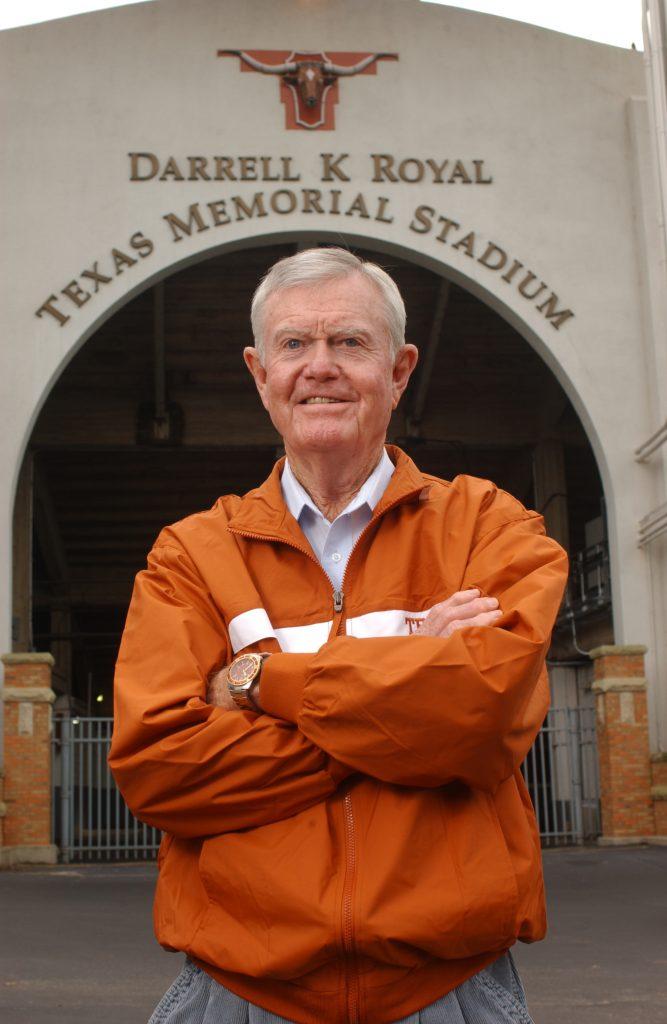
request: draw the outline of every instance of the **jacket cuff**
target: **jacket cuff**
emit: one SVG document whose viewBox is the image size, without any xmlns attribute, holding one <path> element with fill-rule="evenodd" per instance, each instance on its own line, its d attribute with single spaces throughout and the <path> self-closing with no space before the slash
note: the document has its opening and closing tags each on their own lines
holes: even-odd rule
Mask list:
<svg viewBox="0 0 667 1024">
<path fill-rule="evenodd" d="M 266 658 L 262 666 L 259 688 L 259 700 L 263 711 L 271 716 L 295 723 L 301 710 L 303 692 L 308 675 L 312 654 L 299 654 L 277 653 Z"/>
</svg>

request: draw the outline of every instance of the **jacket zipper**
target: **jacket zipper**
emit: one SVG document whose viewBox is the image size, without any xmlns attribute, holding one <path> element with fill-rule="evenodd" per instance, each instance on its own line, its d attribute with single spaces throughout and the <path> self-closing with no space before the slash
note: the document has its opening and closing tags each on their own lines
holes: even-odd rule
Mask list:
<svg viewBox="0 0 667 1024">
<path fill-rule="evenodd" d="M 361 541 L 370 528 L 374 525 L 389 511 L 398 505 L 404 502 L 411 494 L 406 494 L 396 499 L 382 510 L 381 514 L 371 519 L 362 530 L 350 551 L 341 582 L 341 587 L 339 591 L 334 590 L 334 612 L 341 617 L 333 623 L 331 637 L 341 635 L 343 625 L 344 587 L 351 560 Z"/>
<path fill-rule="evenodd" d="M 345 860 L 345 869 L 342 905 L 342 930 L 347 1009 L 349 1019 L 348 1024 L 359 1024 L 359 980 L 354 959 L 352 899 L 356 869 L 356 842 L 355 825 L 351 795 L 349 791 L 344 794 L 342 805 L 343 809 Z M 334 624 L 332 626 L 332 635 L 337 635 L 342 626 L 344 598 L 344 592 L 335 588 L 331 579 L 313 554 L 305 548 L 291 540 L 275 536 L 256 534 L 228 526 L 229 531 L 247 538 L 284 543 L 307 556 L 323 572 L 333 589 Z M 346 566 L 342 582 L 344 581 L 347 570 Z M 353 548 L 357 547 L 361 534 Z M 336 624 L 336 615 L 340 617 Z"/>
<path fill-rule="evenodd" d="M 359 978 L 356 966 L 353 920 L 353 896 L 357 865 L 357 850 L 355 824 L 351 793 L 348 789 L 343 798 L 344 837 L 345 853 L 345 871 L 342 906 L 342 930 L 345 964 L 348 1024 L 359 1024 L 359 1007 L 360 1003 Z M 318 566 L 327 578 L 333 589 L 333 601 L 334 619 L 330 636 L 341 635 L 343 630 L 344 586 L 350 562 L 364 535 L 387 512 L 405 500 L 408 495 L 403 495 L 385 508 L 379 516 L 372 518 L 357 538 L 348 558 L 339 590 L 335 588 L 331 579 L 313 553 L 290 539 L 275 536 L 255 534 L 232 527 L 227 527 L 231 532 L 253 539 L 284 543 L 305 555 Z"/>
<path fill-rule="evenodd" d="M 359 978 L 356 966 L 353 921 L 353 893 L 356 874 L 356 836 L 351 794 L 348 789 L 343 800 L 343 808 L 345 832 L 346 866 L 343 895 L 342 916 L 343 942 L 346 953 L 346 984 L 348 1024 L 359 1024 Z"/>
</svg>

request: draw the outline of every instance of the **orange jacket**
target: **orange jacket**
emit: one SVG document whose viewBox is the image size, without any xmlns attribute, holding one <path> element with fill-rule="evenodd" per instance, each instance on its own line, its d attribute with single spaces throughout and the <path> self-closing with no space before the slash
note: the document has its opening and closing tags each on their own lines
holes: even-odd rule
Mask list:
<svg viewBox="0 0 667 1024">
<path fill-rule="evenodd" d="M 223 496 L 210 508 L 162 530 L 135 585 L 116 667 L 114 734 L 109 763 L 132 813 L 167 833 L 161 844 L 153 923 L 162 946 L 184 951 L 227 988 L 273 1012 L 304 1024 L 388 1024 L 430 1003 L 485 966 L 517 940 L 540 940 L 546 929 L 539 835 L 520 767 L 544 719 L 550 698 L 544 658 L 567 578 L 567 554 L 545 531 L 542 517 L 487 480 L 461 474 L 451 482 L 423 475 L 402 451 L 387 446 L 397 469 L 348 561 L 342 598 L 333 596 L 331 584 L 281 497 L 279 462 L 264 484 L 244 497 Z M 455 591 L 474 586 L 498 599 L 504 614 L 495 625 L 463 628 L 447 639 L 409 636 L 415 620 Z M 205 701 L 207 678 L 242 649 L 276 651 L 264 664 L 261 683 L 262 714 L 210 706 Z"/>
</svg>

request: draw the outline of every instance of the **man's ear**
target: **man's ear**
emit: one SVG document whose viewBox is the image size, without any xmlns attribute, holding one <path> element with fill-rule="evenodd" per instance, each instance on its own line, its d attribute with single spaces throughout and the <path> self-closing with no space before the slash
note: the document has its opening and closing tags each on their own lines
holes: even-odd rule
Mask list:
<svg viewBox="0 0 667 1024">
<path fill-rule="evenodd" d="M 268 410 L 268 406 L 266 398 L 266 370 L 261 362 L 256 348 L 252 346 L 244 347 L 243 356 L 245 363 L 253 377 L 261 400 L 265 408 Z"/>
<path fill-rule="evenodd" d="M 405 343 L 399 350 L 396 356 L 392 372 L 392 409 L 396 408 L 403 393 L 408 383 L 410 377 L 417 363 L 419 355 L 418 349 L 412 344 Z"/>
</svg>

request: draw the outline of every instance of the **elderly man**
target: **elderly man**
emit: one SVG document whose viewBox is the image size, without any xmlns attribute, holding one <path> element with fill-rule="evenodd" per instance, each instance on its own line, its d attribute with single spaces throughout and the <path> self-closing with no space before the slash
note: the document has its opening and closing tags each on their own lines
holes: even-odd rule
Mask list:
<svg viewBox="0 0 667 1024">
<path fill-rule="evenodd" d="M 545 936 L 545 912 L 538 830 L 520 768 L 549 706 L 545 657 L 567 576 L 567 555 L 545 532 L 542 517 L 487 480 L 463 474 L 450 481 L 424 475 L 400 449 L 384 444 L 387 427 L 417 361 L 417 350 L 404 342 L 405 310 L 395 283 L 380 268 L 338 249 L 315 249 L 284 259 L 271 269 L 256 292 L 251 313 L 255 343 L 243 356 L 287 452 L 264 483 L 243 497 L 225 496 L 207 510 L 163 529 L 136 580 L 117 665 L 115 730 L 109 762 L 130 808 L 142 820 L 163 830 L 154 913 L 156 936 L 164 948 L 186 953 L 184 967 L 153 1013 L 151 1024 L 225 1024 L 292 1021 L 308 1024 L 488 1024 L 531 1021 L 510 946 Z"/>
</svg>

